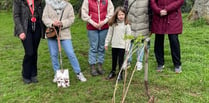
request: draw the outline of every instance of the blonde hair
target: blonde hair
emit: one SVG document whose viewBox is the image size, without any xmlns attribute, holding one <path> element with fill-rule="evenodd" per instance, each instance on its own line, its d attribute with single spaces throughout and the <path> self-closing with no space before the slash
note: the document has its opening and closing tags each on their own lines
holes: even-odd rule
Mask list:
<svg viewBox="0 0 209 103">
<path fill-rule="evenodd" d="M 125 21 L 124 19 L 125 25 L 129 24 L 129 23 L 126 11 L 124 7 L 120 6 L 118 7 L 117 7 L 112 17 L 108 22 L 108 23 L 111 27 L 114 23 L 115 24 L 117 25 L 117 18 L 118 20 L 117 16 L 119 11 L 123 12 L 125 15 Z"/>
</svg>

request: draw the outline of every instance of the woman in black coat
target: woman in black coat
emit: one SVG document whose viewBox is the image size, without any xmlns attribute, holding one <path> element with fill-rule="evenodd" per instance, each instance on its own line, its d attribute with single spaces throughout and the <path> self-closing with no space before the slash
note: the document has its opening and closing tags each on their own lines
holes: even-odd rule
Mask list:
<svg viewBox="0 0 209 103">
<path fill-rule="evenodd" d="M 38 48 L 41 37 L 44 35 L 44 27 L 41 19 L 43 10 L 42 0 L 14 0 L 13 3 L 13 14 L 15 26 L 14 31 L 14 35 L 18 37 L 21 41 L 23 45 L 25 54 L 23 59 L 22 68 L 22 74 L 23 82 L 27 84 L 32 83 L 36 83 L 38 82 L 37 77 L 37 64 Z"/>
</svg>

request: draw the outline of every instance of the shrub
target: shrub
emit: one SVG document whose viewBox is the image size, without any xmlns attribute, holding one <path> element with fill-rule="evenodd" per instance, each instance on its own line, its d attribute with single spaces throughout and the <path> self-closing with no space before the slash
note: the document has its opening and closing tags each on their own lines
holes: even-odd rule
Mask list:
<svg viewBox="0 0 209 103">
<path fill-rule="evenodd" d="M 193 5 L 194 5 L 195 0 L 184 0 L 184 3 L 181 9 L 182 9 L 182 12 L 187 12 L 187 13 L 191 11 L 189 10 L 191 10 Z"/>
<path fill-rule="evenodd" d="M 0 3 L 0 10 L 11 10 L 12 8 L 12 6 L 13 0 L 1 0 Z"/>
<path fill-rule="evenodd" d="M 0 10 L 11 10 L 12 8 L 12 6 L 13 0 L 1 0 L 0 3 Z M 185 3 L 184 4 L 182 7 L 182 12 L 189 12 L 191 10 L 195 0 L 184 0 Z M 73 5 L 75 13 L 79 13 L 78 12 L 81 7 L 83 0 L 67 0 Z M 113 4 L 115 7 L 116 8 L 118 6 L 122 6 L 124 1 L 125 0 L 112 0 Z"/>
</svg>

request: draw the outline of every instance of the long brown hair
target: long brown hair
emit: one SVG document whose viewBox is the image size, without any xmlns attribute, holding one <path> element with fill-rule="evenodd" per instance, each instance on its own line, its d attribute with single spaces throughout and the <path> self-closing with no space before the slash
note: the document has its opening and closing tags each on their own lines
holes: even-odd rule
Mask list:
<svg viewBox="0 0 209 103">
<path fill-rule="evenodd" d="M 124 7 L 120 6 L 118 7 L 117 7 L 115 11 L 113 16 L 112 17 L 108 22 L 108 23 L 111 27 L 114 23 L 115 24 L 117 25 L 117 18 L 118 20 L 117 16 L 119 11 L 123 12 L 125 15 L 125 20 L 124 21 L 125 25 L 129 24 L 129 23 L 126 11 Z"/>
</svg>

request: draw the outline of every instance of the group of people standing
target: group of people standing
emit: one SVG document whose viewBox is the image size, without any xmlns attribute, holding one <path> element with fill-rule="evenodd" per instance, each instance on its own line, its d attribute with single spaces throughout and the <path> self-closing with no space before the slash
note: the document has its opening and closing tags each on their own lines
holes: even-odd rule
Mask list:
<svg viewBox="0 0 209 103">
<path fill-rule="evenodd" d="M 178 35 L 182 33 L 182 20 L 180 7 L 183 5 L 184 0 L 125 0 L 124 7 L 120 6 L 116 8 L 114 13 L 114 7 L 111 0 L 84 0 L 81 9 L 81 18 L 88 23 L 86 25 L 90 48 L 89 49 L 88 61 L 90 66 L 91 76 L 103 75 L 105 72 L 103 67 L 105 54 L 105 50 L 108 50 L 108 46 L 111 42 L 112 52 L 112 69 L 106 79 L 113 79 L 116 75 L 116 68 L 118 63 L 119 70 L 123 66 L 124 54 L 128 52 L 131 44 L 129 40 L 124 39 L 124 35 L 133 35 L 136 37 L 140 35 L 148 36 L 150 32 L 155 33 L 155 41 L 154 50 L 157 63 L 157 71 L 160 72 L 164 69 L 164 38 L 165 34 L 168 34 L 171 50 L 172 58 L 176 74 L 181 72 L 181 64 L 180 47 Z M 74 21 L 75 17 L 72 5 L 66 0 L 14 0 L 13 5 L 13 14 L 15 26 L 14 35 L 19 37 L 23 45 L 25 54 L 23 59 L 22 68 L 22 74 L 23 82 L 27 84 L 38 82 L 37 77 L 38 48 L 41 37 L 45 38 L 45 27 L 60 27 L 59 35 L 61 40 L 61 44 L 69 60 L 78 79 L 82 82 L 88 81 L 87 80 L 81 71 L 79 63 L 73 49 L 73 45 L 72 45 L 70 28 Z M 56 82 L 56 71 L 60 69 L 60 65 L 58 59 L 58 47 L 56 38 L 47 38 L 49 51 L 54 72 L 54 77 L 53 82 Z M 142 57 L 137 58 L 137 67 L 140 71 L 142 67 Z M 151 10 L 152 18 L 149 19 L 149 10 Z M 121 76 L 117 79 L 122 80 L 122 74 L 117 74 Z"/>
</svg>

